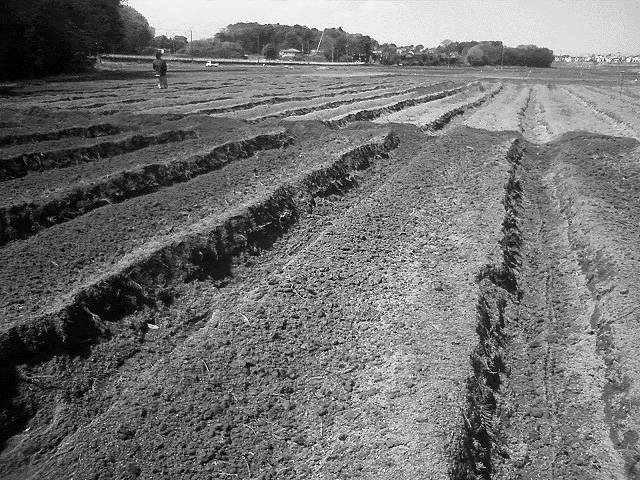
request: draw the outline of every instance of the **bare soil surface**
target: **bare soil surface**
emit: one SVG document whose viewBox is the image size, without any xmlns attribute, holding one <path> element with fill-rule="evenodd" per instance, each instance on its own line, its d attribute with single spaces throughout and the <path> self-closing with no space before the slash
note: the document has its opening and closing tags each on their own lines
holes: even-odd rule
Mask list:
<svg viewBox="0 0 640 480">
<path fill-rule="evenodd" d="M 547 478 L 624 478 L 625 464 L 636 460 L 624 459 L 629 453 L 624 443 L 616 439 L 616 426 L 603 401 L 612 379 L 607 373 L 603 360 L 603 352 L 594 323 L 599 315 L 599 295 L 585 265 L 587 252 L 575 239 L 575 222 L 562 199 L 565 188 L 554 181 L 554 171 L 579 164 L 575 179 L 592 177 L 592 158 L 602 149 L 612 156 L 626 155 L 638 145 L 635 141 L 602 137 L 591 134 L 572 134 L 541 149 L 530 148 L 523 160 L 522 171 L 524 206 L 522 267 L 520 272 L 522 300 L 514 316 L 518 319 L 509 329 L 513 334 L 509 377 L 505 390 L 508 396 L 510 435 L 516 434 L 510 447 L 512 468 L 501 472 L 499 478 L 540 478 L 541 473 Z M 592 193 L 610 190 L 598 181 Z M 633 429 L 630 423 L 626 423 L 625 433 Z M 609 256 L 603 250 L 596 255 Z M 581 202 L 585 200 L 574 197 L 574 201 Z M 608 167 L 600 163 L 598 169 Z"/>
<path fill-rule="evenodd" d="M 100 78 L 55 79 L 8 86 L 0 92 L 0 472 L 2 479 L 76 478 L 307 479 L 363 478 L 635 480 L 640 478 L 640 363 L 637 358 L 640 314 L 640 151 L 637 121 L 640 92 L 634 83 L 619 85 L 616 72 L 603 69 L 460 69 L 224 67 L 214 72 L 192 65 L 172 65 L 168 91 L 153 90 L 153 76 L 133 65 Z"/>
<path fill-rule="evenodd" d="M 131 170 L 141 165 L 157 163 L 167 163 L 173 160 L 188 158 L 227 142 L 234 141 L 273 131 L 272 127 L 252 127 L 240 122 L 204 117 L 195 121 L 192 119 L 189 126 L 197 132 L 198 138 L 186 140 L 180 142 L 149 146 L 140 151 L 105 157 L 92 162 L 84 162 L 60 168 L 39 172 L 35 171 L 26 176 L 3 182 L 0 197 L 0 205 L 5 206 L 15 204 L 21 201 L 33 201 L 40 198 L 49 197 L 78 184 L 91 184 L 101 178 L 123 171 Z M 155 127 L 164 130 L 172 130 L 174 122 L 164 120 Z"/>
<path fill-rule="evenodd" d="M 385 97 L 378 99 L 365 101 L 320 111 L 314 111 L 291 119 L 296 120 L 322 120 L 338 122 L 352 115 L 356 112 L 365 112 L 370 111 L 383 113 L 387 111 L 399 110 L 408 106 L 426 102 L 452 94 L 463 88 L 462 86 L 457 87 L 452 84 L 447 84 L 437 83 L 430 86 L 425 86 L 413 92 L 398 95 L 391 97 Z"/>
<path fill-rule="evenodd" d="M 530 87 L 526 85 L 515 84 L 509 83 L 504 85 L 500 92 L 497 93 L 491 102 L 476 111 L 465 121 L 465 125 L 475 128 L 480 128 L 493 131 L 522 131 L 521 117 L 527 108 L 530 94 Z"/>
<path fill-rule="evenodd" d="M 374 121 L 377 123 L 385 123 L 389 122 L 408 123 L 420 126 L 432 125 L 444 116 L 459 109 L 464 110 L 464 107 L 479 101 L 486 96 L 496 93 L 491 91 L 497 85 L 489 84 L 485 85 L 479 84 L 473 84 L 461 92 L 450 96 L 400 110 L 380 117 Z M 490 91 L 485 93 L 485 89 Z"/>
<path fill-rule="evenodd" d="M 351 136 L 342 131 L 339 135 L 317 124 L 309 128 L 298 128 L 298 142 L 288 148 L 262 152 L 246 159 L 240 159 L 220 169 L 193 179 L 188 184 L 171 186 L 145 196 L 116 204 L 109 204 L 66 223 L 54 226 L 23 242 L 11 242 L 1 252 L 1 297 L 6 300 L 0 307 L 5 325 L 22 318 L 47 311 L 67 292 L 72 292 L 94 276 L 115 265 L 125 256 L 135 255 L 136 249 L 144 249 L 149 242 L 173 235 L 206 218 L 222 216 L 268 191 L 284 181 L 306 170 L 321 166 L 349 149 L 351 145 L 364 144 L 369 139 L 386 131 L 383 127 L 377 130 L 355 130 Z"/>
<path fill-rule="evenodd" d="M 263 277 L 251 279 L 252 289 L 226 293 L 226 287 L 200 305 L 206 313 L 201 327 L 168 357 L 150 368 L 146 382 L 138 369 L 129 394 L 71 437 L 92 436 L 112 423 L 116 437 L 120 425 L 127 425 L 141 457 L 125 464 L 114 464 L 105 472 L 102 452 L 94 451 L 90 469 L 105 478 L 143 467 L 148 476 L 180 475 L 192 447 L 176 450 L 183 441 L 195 447 L 193 472 L 212 475 L 248 471 L 241 451 L 249 447 L 256 453 L 243 455 L 254 473 L 290 479 L 302 474 L 324 475 L 346 469 L 357 475 L 381 474 L 379 462 L 388 462 L 389 477 L 404 463 L 404 459 L 418 452 L 425 463 L 411 462 L 405 473 L 423 473 L 446 479 L 446 441 L 451 430 L 458 427 L 457 405 L 464 401 L 461 388 L 467 373 L 466 355 L 474 340 L 474 272 L 495 252 L 501 219 L 500 208 L 509 138 L 485 139 L 477 133 L 426 141 L 421 133 L 408 131 L 400 140 L 404 146 L 394 152 L 377 179 L 358 187 L 367 195 L 335 217 L 309 240 L 305 229 L 314 229 L 313 218 L 277 249 L 301 249 L 288 255 L 286 263 Z M 129 404 L 133 397 L 150 413 L 142 423 L 134 416 L 122 417 L 121 405 Z M 353 465 L 331 452 L 337 447 L 358 453 L 361 463 Z M 422 427 L 418 430 L 394 423 L 392 411 L 399 411 Z M 164 407 L 179 410 L 195 408 L 192 426 L 180 415 L 167 414 Z M 211 388 L 221 404 L 208 414 L 212 404 L 197 400 Z M 190 430 L 211 429 L 211 445 L 195 439 Z M 61 475 L 69 465 L 61 455 L 56 462 Z M 186 363 L 193 366 L 176 377 L 175 368 Z M 158 397 L 146 389 L 165 384 Z M 214 433 L 220 421 L 229 426 L 218 433 Z M 381 409 L 390 410 L 386 419 L 377 417 Z M 162 400 L 166 394 L 173 398 L 173 407 Z M 171 307 L 173 316 L 180 307 L 181 299 Z M 162 417 L 162 434 L 153 433 Z M 157 332 L 170 326 L 148 318 L 160 327 Z M 452 148 L 459 153 L 453 162 L 449 154 Z M 153 318 L 162 318 L 168 311 L 157 311 Z M 465 288 L 453 289 L 462 278 Z M 80 367 L 87 361 L 69 359 Z M 157 441 L 162 441 L 166 447 L 157 451 Z M 91 442 L 86 446 L 92 451 L 99 445 Z M 447 403 L 438 397 L 447 391 Z M 437 389 L 429 387 L 435 382 L 443 384 Z M 118 426 L 109 418 L 119 416 Z M 478 230 L 475 218 L 485 226 Z M 188 305 L 196 299 L 184 297 Z M 51 474 L 52 464 L 43 469 Z"/>
</svg>

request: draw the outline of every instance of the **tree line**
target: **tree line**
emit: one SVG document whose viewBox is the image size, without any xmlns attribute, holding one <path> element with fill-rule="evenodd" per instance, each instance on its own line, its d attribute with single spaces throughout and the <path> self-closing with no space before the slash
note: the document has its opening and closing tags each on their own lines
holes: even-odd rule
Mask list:
<svg viewBox="0 0 640 480">
<path fill-rule="evenodd" d="M 154 34 L 145 17 L 131 7 L 121 4 L 121 0 L 3 0 L 2 14 L 0 16 L 0 78 L 22 78 L 84 70 L 89 64 L 87 58 L 105 52 L 138 52 L 153 41 Z"/>
<path fill-rule="evenodd" d="M 1 77 L 27 77 L 55 73 L 82 68 L 87 54 L 95 48 L 115 49 L 124 37 L 124 23 L 120 15 L 120 0 L 4 0 L 0 19 L 0 63 L 3 67 L 0 71 Z"/>
<path fill-rule="evenodd" d="M 473 66 L 496 65 L 520 66 L 535 67 L 549 67 L 554 59 L 553 51 L 547 48 L 539 47 L 535 45 L 521 45 L 515 48 L 504 46 L 502 42 L 483 42 L 473 46 L 467 51 L 465 59 L 467 63 Z"/>
<path fill-rule="evenodd" d="M 376 54 L 376 60 L 383 64 L 393 65 L 397 64 L 427 66 L 460 65 L 482 66 L 491 65 L 540 67 L 549 67 L 554 60 L 554 55 L 552 50 L 534 45 L 522 45 L 515 47 L 507 47 L 500 41 L 488 41 L 482 42 L 474 41 L 460 42 L 444 41 L 435 48 L 426 48 L 422 45 L 398 47 L 394 44 L 382 44 Z"/>
<path fill-rule="evenodd" d="M 158 49 L 200 57 L 223 58 L 240 58 L 246 55 L 261 55 L 269 59 L 277 58 L 282 50 L 295 48 L 294 58 L 311 60 L 379 62 L 384 64 L 433 65 L 464 63 L 472 65 L 516 65 L 548 67 L 553 60 L 553 51 L 528 44 L 511 49 L 500 42 L 446 42 L 434 48 L 426 48 L 422 45 L 399 47 L 394 44 L 380 44 L 373 38 L 367 35 L 348 33 L 339 27 L 321 30 L 300 25 L 237 23 L 229 25 L 210 38 L 187 43 L 185 37 L 156 36 L 145 17 L 131 7 L 121 4 L 121 0 L 3 0 L 3 11 L 0 20 L 0 78 L 22 78 L 82 70 L 89 65 L 88 58 L 103 53 L 126 53 L 149 54 Z"/>
<path fill-rule="evenodd" d="M 242 50 L 246 54 L 255 54 L 262 55 L 268 58 L 277 58 L 279 52 L 286 49 L 294 49 L 299 51 L 301 57 L 310 55 L 319 56 L 322 60 L 349 61 L 369 59 L 372 52 L 379 45 L 376 40 L 367 35 L 347 33 L 341 27 L 324 29 L 324 32 L 317 29 L 299 25 L 292 26 L 276 24 L 237 23 L 228 26 L 213 37 L 210 41 L 213 44 L 217 43 L 221 44 L 225 43 L 235 45 L 238 51 Z"/>
<path fill-rule="evenodd" d="M 422 45 L 400 47 L 388 43 L 380 45 L 374 38 L 365 35 L 348 33 L 340 28 L 330 28 L 323 31 L 299 25 L 290 26 L 277 24 L 237 23 L 228 26 L 212 38 L 193 42 L 191 48 L 194 55 L 217 57 L 240 57 L 246 54 L 257 54 L 269 59 L 277 59 L 280 51 L 293 48 L 300 51 L 299 59 L 307 58 L 317 60 L 378 62 L 384 64 L 423 65 L 428 66 L 466 64 L 474 66 L 497 65 L 539 67 L 549 67 L 554 59 L 553 51 L 534 45 L 522 45 L 515 47 L 507 47 L 500 41 L 472 41 L 460 42 L 446 41 L 434 48 L 426 48 Z"/>
</svg>

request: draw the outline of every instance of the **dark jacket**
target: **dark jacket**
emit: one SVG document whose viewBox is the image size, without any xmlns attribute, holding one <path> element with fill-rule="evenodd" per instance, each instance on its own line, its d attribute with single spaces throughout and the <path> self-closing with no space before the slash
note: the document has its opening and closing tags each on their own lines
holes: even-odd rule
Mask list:
<svg viewBox="0 0 640 480">
<path fill-rule="evenodd" d="M 157 59 L 153 61 L 153 68 L 157 75 L 164 76 L 167 74 L 167 64 L 165 60 L 161 59 Z"/>
</svg>

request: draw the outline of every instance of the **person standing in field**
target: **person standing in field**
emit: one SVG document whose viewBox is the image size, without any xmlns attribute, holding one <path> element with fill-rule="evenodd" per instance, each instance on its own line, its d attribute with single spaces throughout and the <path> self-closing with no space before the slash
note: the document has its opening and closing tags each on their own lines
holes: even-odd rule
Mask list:
<svg viewBox="0 0 640 480">
<path fill-rule="evenodd" d="M 155 76 L 158 77 L 158 88 L 163 89 L 168 88 L 167 77 L 167 65 L 166 61 L 162 59 L 162 53 L 157 51 L 156 56 L 156 60 L 153 61 L 153 68 L 155 72 Z"/>
</svg>

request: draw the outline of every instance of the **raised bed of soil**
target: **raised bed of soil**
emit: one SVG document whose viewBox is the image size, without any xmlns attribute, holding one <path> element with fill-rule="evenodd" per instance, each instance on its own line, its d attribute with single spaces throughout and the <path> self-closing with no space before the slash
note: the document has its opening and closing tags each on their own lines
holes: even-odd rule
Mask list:
<svg viewBox="0 0 640 480">
<path fill-rule="evenodd" d="M 11 242 L 0 251 L 2 313 L 5 327 L 17 321 L 48 311 L 83 285 L 122 262 L 129 263 L 137 256 L 143 255 L 149 244 L 160 240 L 167 241 L 201 221 L 212 222 L 245 205 L 250 205 L 253 199 L 264 196 L 288 179 L 322 167 L 332 162 L 341 154 L 380 136 L 385 130 L 355 130 L 347 135 L 337 135 L 316 124 L 311 124 L 308 128 L 300 127 L 296 134 L 298 143 L 282 151 L 260 152 L 252 157 L 234 162 L 219 170 L 198 177 L 189 182 L 117 204 L 107 205 L 66 223 L 54 226 L 22 242 Z"/>
<path fill-rule="evenodd" d="M 503 89 L 490 101 L 479 107 L 464 123 L 469 127 L 478 128 L 494 131 L 520 131 L 521 127 L 521 117 L 528 103 L 530 87 L 516 84 L 505 84 Z"/>
<path fill-rule="evenodd" d="M 452 83 L 441 82 L 443 83 L 437 83 L 430 87 L 425 87 L 424 90 L 420 90 L 392 97 L 360 102 L 326 110 L 311 113 L 304 115 L 292 117 L 289 119 L 298 121 L 313 120 L 320 120 L 337 123 L 352 116 L 357 112 L 378 111 L 384 112 L 385 109 L 398 107 L 399 110 L 405 104 L 411 105 L 414 102 L 418 103 L 420 98 L 426 99 L 432 94 L 448 91 L 452 87 Z M 363 115 L 363 118 L 355 118 L 349 121 L 358 120 L 366 120 Z"/>
<path fill-rule="evenodd" d="M 459 410 L 464 401 L 464 381 L 469 372 L 466 356 L 475 342 L 475 272 L 497 254 L 509 138 L 464 130 L 448 138 L 429 139 L 414 129 L 400 135 L 401 149 L 393 152 L 402 168 L 387 172 L 381 185 L 303 246 L 283 245 L 281 251 L 297 249 L 284 265 L 254 282 L 248 291 L 238 286 L 240 297 L 226 301 L 215 294 L 197 329 L 170 353 L 126 380 L 111 401 L 88 388 L 84 394 L 100 405 L 99 415 L 72 429 L 60 422 L 55 428 L 67 433 L 59 447 L 32 465 L 32 472 L 63 476 L 72 469 L 79 475 L 103 478 L 130 474 L 159 478 L 189 475 L 285 478 L 338 475 L 388 479 L 402 477 L 448 478 L 448 438 L 461 421 Z M 7 474 L 20 474 L 19 447 L 3 458 Z M 83 369 L 74 361 L 71 369 L 80 381 Z M 72 401 L 67 407 L 86 409 L 82 401 Z M 48 373 L 57 377 L 60 365 L 50 365 Z M 37 445 L 25 436 L 22 444 Z"/>
</svg>

